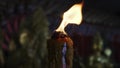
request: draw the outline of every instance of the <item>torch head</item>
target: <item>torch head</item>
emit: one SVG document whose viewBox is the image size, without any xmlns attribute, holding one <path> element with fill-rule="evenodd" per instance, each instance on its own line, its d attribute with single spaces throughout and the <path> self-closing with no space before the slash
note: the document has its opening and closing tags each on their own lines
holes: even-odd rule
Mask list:
<svg viewBox="0 0 120 68">
<path fill-rule="evenodd" d="M 63 38 L 68 37 L 67 35 L 60 31 L 59 32 L 55 31 L 55 33 L 54 31 L 51 37 L 53 39 Z"/>
</svg>

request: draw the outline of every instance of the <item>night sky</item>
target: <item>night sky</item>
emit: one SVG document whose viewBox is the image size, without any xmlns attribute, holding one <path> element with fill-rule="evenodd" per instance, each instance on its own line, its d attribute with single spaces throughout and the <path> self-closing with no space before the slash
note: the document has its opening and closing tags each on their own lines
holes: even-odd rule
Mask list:
<svg viewBox="0 0 120 68">
<path fill-rule="evenodd" d="M 91 8 L 95 8 L 96 9 L 108 11 L 112 12 L 116 14 L 120 14 L 120 0 L 85 0 L 85 6 Z"/>
</svg>

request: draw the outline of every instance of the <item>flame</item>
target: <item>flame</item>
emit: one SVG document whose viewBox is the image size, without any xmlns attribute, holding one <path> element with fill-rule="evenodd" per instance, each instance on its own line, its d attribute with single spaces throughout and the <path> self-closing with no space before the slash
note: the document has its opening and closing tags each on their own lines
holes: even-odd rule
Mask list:
<svg viewBox="0 0 120 68">
<path fill-rule="evenodd" d="M 70 23 L 79 25 L 80 23 L 81 25 L 82 17 L 82 9 L 83 3 L 79 4 L 76 4 L 74 5 L 68 10 L 63 14 L 63 19 L 60 25 L 56 30 L 57 31 L 61 31 L 66 34 L 65 30 L 63 29 Z"/>
</svg>

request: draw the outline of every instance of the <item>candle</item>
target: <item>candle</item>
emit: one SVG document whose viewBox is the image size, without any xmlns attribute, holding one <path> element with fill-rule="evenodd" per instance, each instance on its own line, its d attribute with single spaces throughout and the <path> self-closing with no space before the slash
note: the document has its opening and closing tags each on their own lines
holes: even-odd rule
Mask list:
<svg viewBox="0 0 120 68">
<path fill-rule="evenodd" d="M 65 34 L 61 32 L 54 32 L 51 38 L 49 39 L 48 40 L 48 44 L 47 42 L 48 46 L 47 44 L 48 52 L 48 64 L 49 68 L 72 68 L 73 53 L 73 49 L 74 51 L 73 46 L 73 42 L 70 38 L 70 37 Z"/>
<path fill-rule="evenodd" d="M 49 45 L 47 45 L 48 51 L 48 64 L 49 68 L 72 68 L 73 52 L 74 52 L 73 49 L 74 51 L 73 47 L 73 43 L 69 36 L 67 34 L 64 29 L 67 25 L 71 23 L 72 24 L 77 24 L 77 25 L 81 24 L 82 18 L 82 8 L 83 2 L 80 4 L 76 4 L 74 5 L 68 10 L 63 14 L 63 20 L 62 20 L 60 25 L 55 31 L 57 32 L 54 32 L 51 38 L 52 39 L 49 39 L 47 44 Z"/>
</svg>

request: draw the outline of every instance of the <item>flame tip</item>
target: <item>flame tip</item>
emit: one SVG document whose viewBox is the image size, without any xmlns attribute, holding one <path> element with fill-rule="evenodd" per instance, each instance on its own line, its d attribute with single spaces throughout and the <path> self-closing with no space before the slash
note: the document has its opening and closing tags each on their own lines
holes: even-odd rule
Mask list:
<svg viewBox="0 0 120 68">
<path fill-rule="evenodd" d="M 57 31 L 61 31 L 66 34 L 66 31 L 65 33 L 64 28 L 70 23 L 79 25 L 80 23 L 81 25 L 82 17 L 82 11 L 83 3 L 85 2 L 82 1 L 81 3 L 73 5 L 70 9 L 65 12 L 64 11 L 63 18 L 63 19 L 58 29 L 55 30 Z"/>
</svg>

